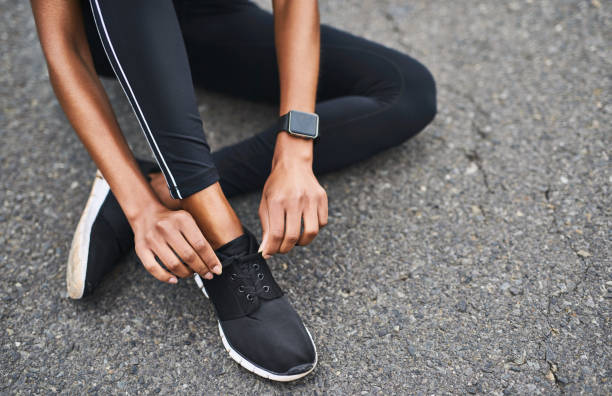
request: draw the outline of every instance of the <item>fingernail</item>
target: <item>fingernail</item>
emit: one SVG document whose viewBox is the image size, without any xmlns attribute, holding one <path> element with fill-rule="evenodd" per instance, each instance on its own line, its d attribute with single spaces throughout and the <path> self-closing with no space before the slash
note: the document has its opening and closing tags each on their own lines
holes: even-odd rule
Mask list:
<svg viewBox="0 0 612 396">
<path fill-rule="evenodd" d="M 178 282 L 177 278 L 173 277 L 169 279 L 169 283 L 174 284 L 178 283 Z"/>
<path fill-rule="evenodd" d="M 220 275 L 222 272 L 222 267 L 219 265 L 218 265 L 213 268 L 213 272 L 218 275 Z"/>
<path fill-rule="evenodd" d="M 209 271 L 208 273 L 206 273 L 204 277 L 206 278 L 204 279 L 210 280 L 214 277 L 213 276 Z"/>
</svg>

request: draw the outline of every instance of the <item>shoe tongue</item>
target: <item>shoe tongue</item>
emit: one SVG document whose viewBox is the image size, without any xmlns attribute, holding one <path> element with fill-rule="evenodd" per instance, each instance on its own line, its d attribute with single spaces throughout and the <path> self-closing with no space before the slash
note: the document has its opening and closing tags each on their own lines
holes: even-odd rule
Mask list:
<svg viewBox="0 0 612 396">
<path fill-rule="evenodd" d="M 228 262 L 227 258 L 238 256 L 254 253 L 257 251 L 258 245 L 257 241 L 253 235 L 249 231 L 244 228 L 245 233 L 238 237 L 227 243 L 215 250 L 215 252 L 219 258 L 223 262 Z"/>
<path fill-rule="evenodd" d="M 220 320 L 228 320 L 242 317 L 258 310 L 262 301 L 275 299 L 283 295 L 281 288 L 275 281 L 270 270 L 258 250 L 259 245 L 257 240 L 247 229 L 243 227 L 245 233 L 214 251 L 222 262 L 223 272 L 220 276 L 214 276 L 212 280 L 203 279 L 211 300 L 214 304 Z M 238 288 L 241 284 L 249 289 L 239 292 Z M 255 298 L 248 300 L 247 293 Z M 252 267 L 255 263 L 259 264 L 259 268 Z M 237 273 L 237 283 L 233 277 Z"/>
</svg>

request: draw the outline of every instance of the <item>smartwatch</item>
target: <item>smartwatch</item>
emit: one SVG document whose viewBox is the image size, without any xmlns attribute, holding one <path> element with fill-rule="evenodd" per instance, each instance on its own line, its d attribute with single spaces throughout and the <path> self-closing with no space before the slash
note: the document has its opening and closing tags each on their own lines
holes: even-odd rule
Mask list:
<svg viewBox="0 0 612 396">
<path fill-rule="evenodd" d="M 319 117 L 317 114 L 292 110 L 279 118 L 278 132 L 285 131 L 292 135 L 298 136 L 303 138 L 314 139 L 318 136 L 318 131 Z"/>
</svg>

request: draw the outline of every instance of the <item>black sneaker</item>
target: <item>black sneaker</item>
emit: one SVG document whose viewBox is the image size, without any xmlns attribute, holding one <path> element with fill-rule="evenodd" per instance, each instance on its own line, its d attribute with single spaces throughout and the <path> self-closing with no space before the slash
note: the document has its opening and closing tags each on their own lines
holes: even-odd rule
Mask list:
<svg viewBox="0 0 612 396">
<path fill-rule="evenodd" d="M 313 370 L 317 362 L 316 348 L 310 334 L 274 279 L 264 258 L 257 252 L 258 244 L 254 236 L 245 228 L 245 234 L 216 251 L 222 263 L 223 270 L 222 275 L 216 276 L 211 280 L 201 279 L 196 273 L 194 277 L 198 286 L 213 303 L 218 319 L 218 327 L 225 348 L 233 359 L 246 369 L 260 376 L 276 381 L 293 381 L 305 376 Z M 230 244 L 243 246 L 242 253 L 226 255 Z"/>
<path fill-rule="evenodd" d="M 68 259 L 66 276 L 68 296 L 74 299 L 80 299 L 92 293 L 102 278 L 106 274 L 115 266 L 121 257 L 133 248 L 134 240 L 131 228 L 123 212 L 106 181 L 99 170 L 98 170 L 87 202 L 74 235 Z M 157 165 L 148 161 L 138 160 L 139 167 L 145 176 L 149 173 L 159 172 Z"/>
</svg>

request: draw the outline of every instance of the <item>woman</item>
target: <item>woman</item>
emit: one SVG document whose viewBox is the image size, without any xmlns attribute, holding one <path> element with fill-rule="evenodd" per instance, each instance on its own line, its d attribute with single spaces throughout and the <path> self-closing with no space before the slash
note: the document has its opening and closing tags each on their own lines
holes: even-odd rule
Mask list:
<svg viewBox="0 0 612 396">
<path fill-rule="evenodd" d="M 327 221 L 327 196 L 315 176 L 339 169 L 400 143 L 422 130 L 436 116 L 435 82 L 426 68 L 409 56 L 325 25 L 320 27 L 317 2 L 310 0 L 273 0 L 273 15 L 244 0 L 159 0 L 101 1 L 32 0 L 32 8 L 52 84 L 61 105 L 99 170 L 86 207 L 74 237 L 67 270 L 69 296 L 78 299 L 89 293 L 123 253 L 133 247 L 148 272 L 163 282 L 174 283 L 193 274 L 199 287 L 212 301 L 218 317 L 221 338 L 231 357 L 249 370 L 273 380 L 288 381 L 303 377 L 314 368 L 318 355 L 309 333 L 273 278 L 264 258 L 310 243 Z M 193 85 L 279 106 L 279 121 L 248 139 L 211 154 L 198 113 Z M 116 77 L 126 93 L 158 164 L 134 160 L 97 75 Z M 242 226 L 226 197 L 261 188 L 262 196 L 259 211 L 263 233 L 262 245 Z"/>
</svg>

